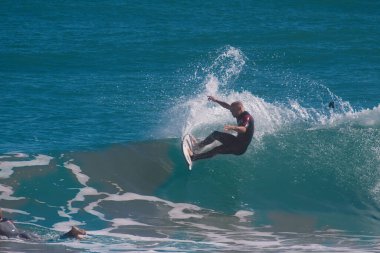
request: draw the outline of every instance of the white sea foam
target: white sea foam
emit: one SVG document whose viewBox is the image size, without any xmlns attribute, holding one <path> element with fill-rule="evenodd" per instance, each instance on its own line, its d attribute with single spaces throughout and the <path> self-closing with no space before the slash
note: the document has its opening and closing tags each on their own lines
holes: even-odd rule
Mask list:
<svg viewBox="0 0 380 253">
<path fill-rule="evenodd" d="M 364 127 L 380 127 L 380 103 L 378 106 L 373 108 L 374 109 L 364 109 L 360 111 L 357 112 L 351 111 L 344 114 L 337 114 L 332 117 L 327 123 L 332 126 L 338 126 L 343 124 L 356 125 Z"/>
<path fill-rule="evenodd" d="M 47 219 L 43 217 L 33 216 L 33 219 L 29 221 L 33 223 L 40 221 L 43 221 Z"/>
<path fill-rule="evenodd" d="M 115 218 L 109 221 L 117 227 L 122 226 L 151 226 L 140 222 L 138 222 L 128 218 Z"/>
<path fill-rule="evenodd" d="M 87 212 L 91 213 L 97 216 L 102 219 L 104 219 L 102 214 L 98 213 L 94 209 L 100 202 L 105 201 L 128 201 L 141 200 L 151 202 L 155 202 L 164 204 L 172 208 L 168 213 L 169 217 L 173 219 L 181 219 L 198 218 L 202 218 L 203 216 L 199 214 L 194 213 L 184 212 L 185 211 L 198 211 L 202 209 L 197 206 L 191 204 L 183 203 L 176 203 L 158 198 L 159 197 L 142 195 L 134 193 L 125 193 L 123 194 L 107 194 L 108 196 L 102 199 L 97 201 L 90 204 L 86 207 Z"/>
<path fill-rule="evenodd" d="M 197 206 L 189 204 L 183 203 L 178 203 L 176 204 L 172 203 L 172 205 L 170 205 L 174 208 L 168 212 L 170 218 L 175 219 L 184 219 L 195 218 L 199 219 L 203 218 L 203 215 L 198 214 L 186 213 L 183 211 L 188 210 L 197 211 L 201 210 L 201 208 Z"/>
<path fill-rule="evenodd" d="M 34 160 L 22 161 L 0 161 L 0 178 L 8 178 L 12 175 L 14 171 L 12 170 L 15 168 L 25 167 L 38 166 L 43 166 L 48 165 L 53 158 L 53 157 L 48 156 L 39 154 L 41 155 L 36 155 Z"/>
<path fill-rule="evenodd" d="M 0 159 L 11 158 L 25 158 L 29 157 L 29 155 L 24 153 L 14 152 L 7 152 L 9 153 L 5 153 L 5 154 L 0 156 Z"/>
<path fill-rule="evenodd" d="M 66 212 L 65 208 L 61 206 L 61 210 L 58 210 L 58 215 L 63 218 L 67 218 L 69 221 L 59 222 L 54 224 L 53 229 L 60 231 L 66 231 L 70 229 L 70 227 L 74 225 L 77 226 L 85 225 L 85 223 L 73 219 L 72 215 L 79 212 L 80 208 L 73 208 L 73 202 L 80 202 L 85 200 L 85 196 L 96 196 L 101 194 L 94 188 L 87 186 L 87 183 L 90 179 L 87 175 L 83 173 L 79 166 L 75 165 L 71 160 L 64 163 L 64 167 L 70 170 L 74 174 L 78 181 L 83 187 L 79 189 L 78 193 L 76 194 L 74 198 L 67 201 L 67 208 L 70 212 Z"/>
<path fill-rule="evenodd" d="M 20 158 L 25 158 L 29 157 L 29 155 L 24 153 L 19 153 L 15 152 L 17 153 L 13 153 L 15 157 Z"/>
<path fill-rule="evenodd" d="M 246 222 L 248 221 L 248 217 L 253 216 L 254 214 L 254 212 L 242 210 L 240 210 L 235 213 L 236 218 L 237 217 L 238 217 L 240 222 Z"/>
<path fill-rule="evenodd" d="M 171 251 L 182 251 L 177 245 L 186 245 L 186 249 L 195 247 L 200 250 L 209 251 L 234 251 L 249 252 L 253 250 L 267 250 L 286 252 L 291 251 L 288 247 L 291 235 L 283 235 L 260 231 L 248 224 L 255 213 L 244 210 L 237 211 L 234 215 L 240 221 L 233 217 L 216 214 L 209 210 L 205 210 L 198 206 L 186 203 L 176 203 L 153 196 L 142 195 L 135 193 L 120 193 L 112 194 L 103 192 L 93 191 L 88 185 L 90 178 L 76 165 L 71 161 L 64 166 L 72 172 L 83 187 L 69 203 L 76 201 L 83 201 L 88 194 L 98 195 L 98 199 L 87 203 L 83 210 L 99 219 L 109 222 L 109 227 L 92 231 L 87 231 L 89 235 L 95 237 L 90 242 L 85 240 L 80 242 L 74 241 L 66 241 L 57 243 L 73 248 L 85 249 L 95 252 L 105 252 L 117 250 L 129 250 L 133 252 L 138 249 L 138 245 L 157 251 L 171 249 Z M 116 217 L 109 217 L 98 209 L 103 202 L 113 202 L 143 201 L 151 203 L 155 206 L 160 206 L 167 210 L 169 220 L 175 223 L 178 229 L 184 228 L 188 236 L 184 239 L 176 238 L 175 232 L 167 229 L 162 229 L 154 224 L 134 220 L 130 218 Z M 61 216 L 69 219 L 68 221 L 58 222 L 53 226 L 54 230 L 65 232 L 73 225 L 83 226 L 87 224 L 71 219 L 72 212 L 66 213 L 62 208 Z M 298 244 L 293 246 L 293 250 L 306 251 L 310 250 L 321 251 L 346 251 L 345 247 L 332 248 L 317 244 Z M 128 233 L 121 233 L 118 229 L 127 226 L 139 226 L 139 231 L 148 230 L 145 235 L 135 235 Z M 166 237 L 150 236 L 150 232 L 163 233 Z M 96 240 L 110 240 L 106 238 L 112 238 L 112 245 Z M 191 239 L 194 234 L 196 240 Z"/>
<path fill-rule="evenodd" d="M 72 161 L 69 161 L 64 163 L 64 167 L 72 171 L 72 172 L 76 177 L 79 183 L 83 185 L 84 187 L 79 189 L 79 191 L 73 199 L 69 200 L 67 206 L 70 212 L 65 214 L 69 217 L 71 217 L 70 214 L 78 213 L 79 209 L 78 208 L 74 208 L 72 204 L 74 202 L 80 201 L 78 202 L 80 202 L 85 200 L 85 196 L 96 196 L 101 194 L 94 188 L 88 186 L 87 183 L 88 182 L 90 178 L 81 171 L 80 167 L 72 163 Z"/>
<path fill-rule="evenodd" d="M 89 179 L 89 177 L 87 175 L 83 174 L 79 166 L 76 165 L 70 162 L 72 162 L 72 160 L 64 163 L 64 167 L 71 170 L 76 177 L 79 182 L 80 183 L 85 186 L 88 186 L 86 185 Z"/>
<path fill-rule="evenodd" d="M 8 213 L 16 213 L 24 215 L 30 215 L 30 213 L 20 210 L 7 208 L 2 207 L 1 209 L 5 212 Z"/>
<path fill-rule="evenodd" d="M 199 229 L 207 231 L 207 230 L 216 231 L 229 231 L 226 229 L 219 228 L 215 226 L 212 226 L 204 224 L 191 222 L 184 222 L 178 221 L 175 223 L 180 224 L 182 224 L 191 227 L 199 228 Z"/>
<path fill-rule="evenodd" d="M 24 199 L 24 197 L 14 197 L 12 196 L 14 192 L 12 187 L 6 185 L 0 184 L 0 199 L 9 200 L 15 200 Z"/>
<path fill-rule="evenodd" d="M 98 196 L 103 195 L 107 196 L 96 201 L 88 203 L 83 209 L 84 211 L 97 217 L 101 220 L 107 221 L 111 223 L 113 228 L 116 228 L 120 226 L 134 225 L 143 226 L 148 226 L 148 225 L 133 220 L 128 218 L 116 218 L 109 220 L 106 219 L 104 214 L 94 209 L 103 201 L 127 201 L 139 199 L 143 200 L 152 201 L 156 201 L 160 199 L 152 196 L 144 196 L 136 194 L 130 193 L 120 195 L 118 194 L 111 194 L 103 192 L 99 192 L 94 188 L 88 186 L 87 184 L 90 178 L 85 174 L 82 171 L 79 166 L 75 165 L 72 160 L 64 163 L 64 167 L 72 171 L 76 177 L 79 183 L 83 184 L 83 188 L 80 188 L 79 191 L 74 198 L 68 201 L 67 207 L 70 212 L 66 213 L 63 208 L 59 213 L 59 216 L 69 218 L 69 221 L 65 222 L 61 222 L 54 225 L 55 230 L 63 231 L 67 230 L 70 226 L 75 225 L 83 225 L 83 223 L 78 221 L 73 220 L 71 215 L 78 212 L 80 208 L 75 208 L 72 206 L 73 202 L 84 201 L 86 196 Z M 118 190 L 122 190 L 120 186 Z M 178 213 L 182 213 L 179 210 Z"/>
</svg>

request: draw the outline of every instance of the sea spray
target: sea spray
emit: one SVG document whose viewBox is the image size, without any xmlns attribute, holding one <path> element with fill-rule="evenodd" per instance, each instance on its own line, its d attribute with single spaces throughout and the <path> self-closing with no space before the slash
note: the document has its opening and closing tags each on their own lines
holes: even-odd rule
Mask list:
<svg viewBox="0 0 380 253">
<path fill-rule="evenodd" d="M 267 101 L 248 90 L 236 91 L 232 88 L 239 80 L 239 76 L 249 60 L 240 49 L 228 46 L 218 50 L 218 55 L 212 60 L 210 65 L 202 68 L 204 76 L 198 93 L 188 95 L 180 98 L 168 112 L 165 127 L 161 128 L 160 135 L 165 137 L 182 136 L 190 132 L 199 138 L 205 137 L 214 130 L 222 130 L 224 124 L 233 124 L 234 120 L 229 112 L 219 106 L 207 101 L 207 96 L 213 96 L 229 103 L 236 101 L 242 101 L 246 109 L 255 117 L 255 139 L 260 140 L 263 136 L 280 131 L 284 131 L 288 128 L 299 128 L 314 129 L 334 126 L 345 119 L 353 119 L 361 123 L 372 124 L 376 121 L 377 107 L 367 113 L 366 110 L 355 112 L 348 101 L 345 101 L 323 84 L 306 78 L 292 75 L 288 73 L 284 77 L 284 97 L 293 94 L 293 98 L 284 99 L 280 98 L 276 101 Z M 309 102 L 320 99 L 321 106 L 313 107 Z M 328 101 L 334 101 L 335 108 L 327 108 Z M 305 90 L 306 94 L 301 94 L 298 90 Z M 369 116 L 364 120 L 365 115 Z"/>
</svg>

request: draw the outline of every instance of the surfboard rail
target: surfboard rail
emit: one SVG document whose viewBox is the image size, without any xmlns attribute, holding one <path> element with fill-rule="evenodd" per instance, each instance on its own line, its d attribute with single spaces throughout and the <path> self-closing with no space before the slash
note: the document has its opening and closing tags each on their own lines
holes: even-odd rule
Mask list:
<svg viewBox="0 0 380 253">
<path fill-rule="evenodd" d="M 192 161 L 190 156 L 190 152 L 192 152 L 192 144 L 191 135 L 189 134 L 187 134 L 183 137 L 182 142 L 182 149 L 184 157 L 189 167 L 189 170 L 193 169 L 192 168 Z"/>
</svg>

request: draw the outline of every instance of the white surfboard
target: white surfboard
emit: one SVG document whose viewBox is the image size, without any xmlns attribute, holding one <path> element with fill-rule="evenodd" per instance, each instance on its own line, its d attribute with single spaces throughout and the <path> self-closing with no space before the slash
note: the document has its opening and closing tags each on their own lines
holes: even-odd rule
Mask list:
<svg viewBox="0 0 380 253">
<path fill-rule="evenodd" d="M 186 134 L 183 138 L 182 143 L 182 148 L 183 154 L 189 166 L 189 170 L 191 170 L 192 166 L 192 161 L 190 155 L 191 150 L 192 152 L 192 138 L 190 134 Z"/>
</svg>

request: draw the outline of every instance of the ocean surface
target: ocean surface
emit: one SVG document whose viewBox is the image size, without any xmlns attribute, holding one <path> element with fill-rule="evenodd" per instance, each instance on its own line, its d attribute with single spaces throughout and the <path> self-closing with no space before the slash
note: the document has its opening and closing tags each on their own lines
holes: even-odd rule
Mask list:
<svg viewBox="0 0 380 253">
<path fill-rule="evenodd" d="M 0 252 L 188 252 L 380 252 L 380 2 L 367 0 L 291 1 L 117 1 L 4 1 L 0 2 L 0 204 L 5 216 L 14 220 L 17 227 L 39 236 L 38 241 L 0 238 Z M 234 121 L 229 112 L 207 100 L 207 94 L 228 102 L 240 100 L 255 119 L 255 136 L 247 152 L 243 156 L 226 155 L 196 162 L 192 171 L 188 170 L 180 146 L 183 134 L 191 133 L 200 139 Z M 83 240 L 62 240 L 57 237 L 73 225 L 86 229 L 89 235 Z M 334 109 L 327 107 L 332 100 L 335 105 Z"/>
</svg>

